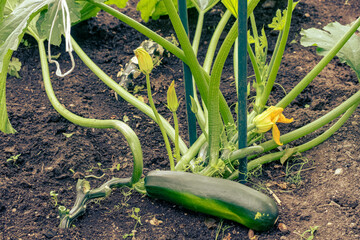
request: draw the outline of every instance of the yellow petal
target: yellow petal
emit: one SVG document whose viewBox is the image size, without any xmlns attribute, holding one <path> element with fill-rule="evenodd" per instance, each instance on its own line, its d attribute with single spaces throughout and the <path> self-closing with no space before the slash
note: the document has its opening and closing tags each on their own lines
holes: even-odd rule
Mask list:
<svg viewBox="0 0 360 240">
<path fill-rule="evenodd" d="M 279 119 L 278 118 L 277 122 L 282 123 L 289 123 L 293 122 L 293 118 L 289 119 L 288 119 L 282 114 L 280 114 Z"/>
<path fill-rule="evenodd" d="M 284 145 L 280 142 L 280 132 L 277 126 L 275 125 L 277 124 L 274 124 L 272 130 L 272 132 L 273 138 L 276 143 L 276 144 L 280 145 Z"/>
<path fill-rule="evenodd" d="M 276 106 L 272 106 L 270 107 L 262 113 L 256 116 L 253 121 L 256 127 L 256 131 L 259 133 L 261 133 L 269 131 L 271 129 L 278 119 L 280 115 L 283 110 L 283 108 L 275 107 Z"/>
</svg>

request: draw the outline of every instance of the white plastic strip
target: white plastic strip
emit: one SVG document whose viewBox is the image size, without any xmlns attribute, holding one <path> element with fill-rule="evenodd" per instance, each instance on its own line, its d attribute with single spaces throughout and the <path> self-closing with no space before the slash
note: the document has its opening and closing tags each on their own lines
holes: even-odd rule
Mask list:
<svg viewBox="0 0 360 240">
<path fill-rule="evenodd" d="M 73 71 L 75 67 L 75 63 L 72 52 L 73 50 L 71 42 L 71 22 L 69 9 L 66 0 L 59 0 L 55 15 L 51 26 L 48 43 L 48 55 L 49 63 L 55 63 L 55 64 L 57 68 L 56 73 L 56 75 L 60 77 L 64 77 L 69 74 Z M 61 6 L 63 24 L 65 37 L 65 49 L 68 53 L 70 57 L 72 65 L 71 69 L 63 74 L 61 70 L 60 65 L 57 61 L 52 59 L 51 54 L 51 39 L 54 26 L 59 12 Z"/>
</svg>

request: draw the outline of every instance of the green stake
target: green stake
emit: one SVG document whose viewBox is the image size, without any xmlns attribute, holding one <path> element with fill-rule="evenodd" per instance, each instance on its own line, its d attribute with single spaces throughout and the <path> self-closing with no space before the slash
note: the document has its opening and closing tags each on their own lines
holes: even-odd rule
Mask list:
<svg viewBox="0 0 360 240">
<path fill-rule="evenodd" d="M 238 64 L 238 138 L 238 145 L 239 149 L 245 148 L 247 145 L 247 110 L 246 106 L 247 86 L 247 1 L 242 0 L 238 0 Z M 239 165 L 239 178 L 242 183 L 246 182 L 247 170 L 247 159 L 246 157 L 239 160 L 240 164 Z"/>
<path fill-rule="evenodd" d="M 189 97 L 194 97 L 193 94 L 193 87 L 192 74 L 190 68 L 184 62 L 183 64 L 183 69 L 184 75 L 183 73 L 184 78 L 185 92 L 186 108 L 187 112 L 188 128 L 188 132 L 189 136 L 190 146 L 195 142 L 197 138 L 196 131 L 196 119 L 195 115 L 191 110 L 191 98 Z M 188 24 L 187 9 L 186 0 L 178 0 L 179 15 L 182 23 L 187 34 L 188 34 Z"/>
</svg>

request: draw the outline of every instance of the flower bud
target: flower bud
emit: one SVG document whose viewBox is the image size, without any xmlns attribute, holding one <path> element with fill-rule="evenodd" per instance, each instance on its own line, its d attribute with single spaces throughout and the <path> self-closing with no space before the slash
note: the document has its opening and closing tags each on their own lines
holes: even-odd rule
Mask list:
<svg viewBox="0 0 360 240">
<path fill-rule="evenodd" d="M 167 98 L 168 108 L 169 108 L 171 112 L 176 112 L 179 106 L 179 105 L 175 89 L 174 85 L 174 81 L 173 80 L 170 86 L 169 86 L 167 94 Z"/>
<path fill-rule="evenodd" d="M 140 47 L 134 51 L 136 58 L 137 58 L 139 67 L 141 72 L 145 74 L 150 74 L 153 68 L 153 61 L 151 57 L 147 51 L 144 48 Z"/>
</svg>

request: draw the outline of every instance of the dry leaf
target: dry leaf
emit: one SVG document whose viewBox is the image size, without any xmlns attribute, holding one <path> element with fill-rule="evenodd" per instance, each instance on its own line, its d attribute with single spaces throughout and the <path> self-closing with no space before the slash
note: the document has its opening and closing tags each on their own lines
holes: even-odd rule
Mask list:
<svg viewBox="0 0 360 240">
<path fill-rule="evenodd" d="M 150 224 L 155 226 L 159 226 L 159 224 L 163 223 L 163 221 L 156 219 L 155 215 L 149 222 Z"/>
</svg>

